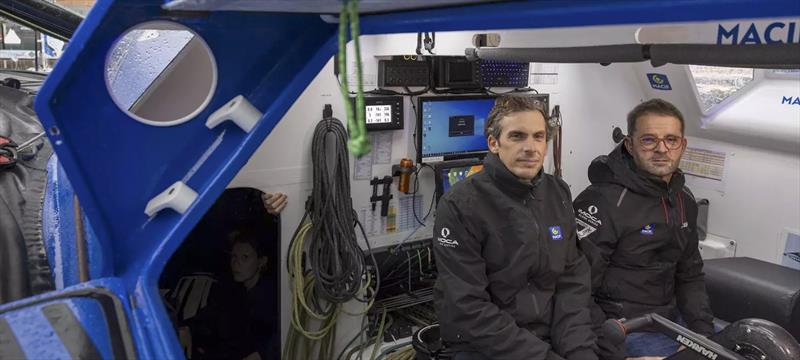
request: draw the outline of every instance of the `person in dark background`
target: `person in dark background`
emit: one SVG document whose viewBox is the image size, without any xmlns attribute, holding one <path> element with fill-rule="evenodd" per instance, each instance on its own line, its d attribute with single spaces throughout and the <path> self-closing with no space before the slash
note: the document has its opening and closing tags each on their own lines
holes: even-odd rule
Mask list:
<svg viewBox="0 0 800 360">
<path fill-rule="evenodd" d="M 262 240 L 251 232 L 245 231 L 234 233 L 230 242 L 230 275 L 223 278 L 212 288 L 208 304 L 190 323 L 194 348 L 194 358 L 219 358 L 230 359 L 265 360 L 275 358 L 280 352 L 279 322 L 275 320 L 279 314 L 275 295 L 278 286 L 271 277 L 266 276 L 269 260 Z"/>
<path fill-rule="evenodd" d="M 280 240 L 280 213 L 288 203 L 286 195 L 278 193 L 268 194 L 252 188 L 226 189 L 171 258 L 161 275 L 159 285 L 165 295 L 164 302 L 175 325 L 178 338 L 187 358 L 252 358 L 271 359 L 280 357 L 280 334 L 277 321 L 280 299 L 278 259 Z M 247 338 L 256 334 L 247 327 L 258 325 L 240 321 L 242 329 L 231 329 L 226 317 L 241 318 L 243 308 L 255 313 L 255 317 L 248 313 L 248 321 L 266 318 L 274 327 L 269 337 Z M 259 345 L 269 343 L 268 355 L 258 351 L 243 353 L 236 351 L 238 345 L 255 340 Z M 234 338 L 244 334 L 240 341 Z M 253 271 L 254 266 L 261 270 Z"/>
</svg>

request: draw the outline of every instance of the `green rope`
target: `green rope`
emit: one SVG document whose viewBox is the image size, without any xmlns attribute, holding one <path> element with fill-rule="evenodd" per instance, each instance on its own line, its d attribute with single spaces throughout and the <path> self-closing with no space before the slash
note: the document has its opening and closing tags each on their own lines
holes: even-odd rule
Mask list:
<svg viewBox="0 0 800 360">
<path fill-rule="evenodd" d="M 370 152 L 370 144 L 366 133 L 362 67 L 360 55 L 359 33 L 359 20 L 357 6 L 357 0 L 348 0 L 343 3 L 339 21 L 339 35 L 338 66 L 342 93 L 350 136 L 348 143 L 348 149 L 355 157 L 360 157 Z M 346 43 L 348 22 L 350 26 L 351 37 L 353 38 L 356 61 L 356 69 L 357 91 L 355 105 L 355 116 L 349 96 L 349 90 L 347 80 Z"/>
<path fill-rule="evenodd" d="M 375 360 L 378 350 L 382 344 L 386 321 L 387 310 L 384 307 L 383 311 L 378 331 L 377 335 L 376 335 L 371 355 L 369 360 Z"/>
</svg>

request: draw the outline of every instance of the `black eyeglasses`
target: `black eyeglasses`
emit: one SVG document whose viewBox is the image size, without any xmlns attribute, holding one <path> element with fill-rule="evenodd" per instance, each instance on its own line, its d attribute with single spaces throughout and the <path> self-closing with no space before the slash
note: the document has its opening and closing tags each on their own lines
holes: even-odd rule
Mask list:
<svg viewBox="0 0 800 360">
<path fill-rule="evenodd" d="M 658 137 L 650 135 L 644 135 L 639 138 L 639 142 L 643 149 L 648 151 L 655 150 L 658 146 L 660 142 L 664 141 L 665 147 L 669 150 L 676 150 L 681 148 L 683 136 L 669 135 L 663 138 Z"/>
</svg>

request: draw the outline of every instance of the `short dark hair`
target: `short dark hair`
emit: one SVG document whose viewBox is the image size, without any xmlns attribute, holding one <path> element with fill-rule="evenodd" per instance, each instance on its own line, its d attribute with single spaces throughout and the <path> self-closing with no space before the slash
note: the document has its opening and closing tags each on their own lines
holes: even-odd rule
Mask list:
<svg viewBox="0 0 800 360">
<path fill-rule="evenodd" d="M 252 247 L 259 257 L 267 256 L 267 250 L 262 238 L 258 236 L 256 232 L 251 229 L 241 229 L 232 231 L 228 236 L 228 246 L 231 250 L 235 244 L 250 244 Z"/>
<path fill-rule="evenodd" d="M 544 104 L 540 101 L 532 97 L 515 95 L 502 95 L 497 98 L 494 105 L 487 118 L 484 131 L 486 137 L 492 135 L 495 139 L 499 140 L 502 129 L 500 122 L 504 117 L 512 113 L 528 111 L 537 111 L 542 114 L 545 122 L 547 140 L 550 140 L 552 133 L 552 129 L 548 120 Z"/>
<path fill-rule="evenodd" d="M 634 134 L 636 127 L 636 121 L 641 117 L 648 114 L 653 114 L 676 117 L 679 120 L 681 128 L 681 134 L 683 134 L 685 128 L 683 115 L 673 104 L 663 99 L 656 98 L 641 103 L 628 113 L 627 118 L 627 132 L 628 136 L 632 136 Z"/>
</svg>

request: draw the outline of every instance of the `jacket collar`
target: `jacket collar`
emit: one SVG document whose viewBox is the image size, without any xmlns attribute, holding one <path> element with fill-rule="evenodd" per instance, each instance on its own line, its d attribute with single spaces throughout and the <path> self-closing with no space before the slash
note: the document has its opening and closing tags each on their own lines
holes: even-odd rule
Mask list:
<svg viewBox="0 0 800 360">
<path fill-rule="evenodd" d="M 673 174 L 671 180 L 668 184 L 658 177 L 650 174 L 640 169 L 636 166 L 632 156 L 628 153 L 626 148 L 621 143 L 616 146 L 614 150 L 606 156 L 601 156 L 595 159 L 590 166 L 589 171 L 589 179 L 592 184 L 605 183 L 615 183 L 623 186 L 636 193 L 648 196 L 659 197 L 666 197 L 671 193 L 675 193 L 681 191 L 685 182 L 684 176 L 681 170 L 677 169 Z"/>
<path fill-rule="evenodd" d="M 484 161 L 485 170 L 489 176 L 497 185 L 501 189 L 516 197 L 522 197 L 526 196 L 536 189 L 543 179 L 543 170 L 540 170 L 536 177 L 529 182 L 521 180 L 517 177 L 503 164 L 498 155 L 492 153 L 488 153 Z M 538 194 L 534 192 L 534 197 L 538 199 Z"/>
</svg>

